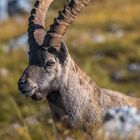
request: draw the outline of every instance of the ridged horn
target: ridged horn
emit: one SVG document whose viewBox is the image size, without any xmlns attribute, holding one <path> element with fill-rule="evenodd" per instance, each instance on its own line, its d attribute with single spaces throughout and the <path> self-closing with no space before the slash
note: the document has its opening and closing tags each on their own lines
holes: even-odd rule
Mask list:
<svg viewBox="0 0 140 140">
<path fill-rule="evenodd" d="M 57 48 L 59 48 L 61 44 L 61 42 L 65 33 L 69 27 L 73 22 L 76 17 L 84 7 L 88 5 L 88 3 L 92 0 L 72 0 L 67 4 L 65 5 L 63 10 L 61 11 L 59 11 L 59 13 L 58 17 L 54 19 L 54 23 L 50 26 L 50 30 L 47 33 L 45 40 L 47 44 L 47 46 L 51 46 Z"/>
<path fill-rule="evenodd" d="M 37 0 L 34 5 L 34 7 L 31 12 L 31 16 L 29 17 L 29 21 L 28 36 L 28 40 L 30 48 L 30 50 L 34 49 L 35 47 L 39 47 L 44 44 L 43 43 L 46 33 L 45 30 L 45 21 L 47 12 L 49 7 L 53 0 Z"/>
</svg>

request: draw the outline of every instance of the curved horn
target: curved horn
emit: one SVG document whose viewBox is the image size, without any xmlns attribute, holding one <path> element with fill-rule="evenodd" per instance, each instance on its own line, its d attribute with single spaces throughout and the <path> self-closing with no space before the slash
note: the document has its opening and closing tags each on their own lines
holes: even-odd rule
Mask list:
<svg viewBox="0 0 140 140">
<path fill-rule="evenodd" d="M 68 3 L 70 4 L 65 5 L 64 9 L 61 11 L 59 11 L 59 15 L 58 17 L 54 19 L 54 23 L 50 26 L 50 30 L 47 33 L 45 40 L 47 42 L 47 46 L 51 46 L 56 48 L 60 47 L 61 41 L 64 35 L 68 28 L 73 22 L 75 18 L 86 5 L 87 7 L 88 3 L 92 0 L 72 0 Z"/>
<path fill-rule="evenodd" d="M 29 19 L 28 37 L 29 38 L 28 40 L 30 48 L 31 49 L 35 48 L 33 47 L 38 47 L 43 44 L 44 39 L 46 34 L 45 31 L 45 21 L 47 12 L 49 7 L 53 0 L 37 0 L 35 3 L 34 7 L 31 12 L 31 15 Z"/>
</svg>

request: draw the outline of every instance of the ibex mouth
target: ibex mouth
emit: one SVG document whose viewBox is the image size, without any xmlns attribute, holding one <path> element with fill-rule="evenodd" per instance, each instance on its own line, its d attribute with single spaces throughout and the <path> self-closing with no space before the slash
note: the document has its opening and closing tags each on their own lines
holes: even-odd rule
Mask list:
<svg viewBox="0 0 140 140">
<path fill-rule="evenodd" d="M 32 97 L 35 93 L 36 89 L 36 87 L 32 88 L 31 90 L 21 91 L 20 92 L 21 94 Z"/>
<path fill-rule="evenodd" d="M 19 90 L 21 95 L 24 95 L 32 98 L 33 100 L 38 101 L 43 100 L 41 99 L 46 99 L 44 95 L 41 93 L 37 87 L 33 87 L 32 89 L 24 90 Z"/>
</svg>

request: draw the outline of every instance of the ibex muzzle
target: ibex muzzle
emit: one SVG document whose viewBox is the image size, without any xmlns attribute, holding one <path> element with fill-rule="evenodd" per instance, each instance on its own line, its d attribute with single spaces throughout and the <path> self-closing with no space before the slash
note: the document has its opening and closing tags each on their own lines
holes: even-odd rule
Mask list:
<svg viewBox="0 0 140 140">
<path fill-rule="evenodd" d="M 25 71 L 19 81 L 18 86 L 19 84 L 19 89 L 20 93 L 25 95 L 28 96 L 32 97 L 34 100 L 41 100 L 45 97 L 44 96 L 40 90 L 39 85 L 37 83 L 37 75 L 34 73 L 38 72 L 39 68 L 38 70 L 37 66 L 31 65 L 33 66 L 29 66 Z"/>
</svg>

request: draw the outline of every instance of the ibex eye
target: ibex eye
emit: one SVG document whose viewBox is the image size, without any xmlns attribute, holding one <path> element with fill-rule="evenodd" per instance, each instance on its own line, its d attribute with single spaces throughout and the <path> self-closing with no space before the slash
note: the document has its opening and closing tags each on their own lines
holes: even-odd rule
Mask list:
<svg viewBox="0 0 140 140">
<path fill-rule="evenodd" d="M 46 64 L 46 66 L 52 66 L 56 63 L 53 61 L 48 61 Z"/>
</svg>

